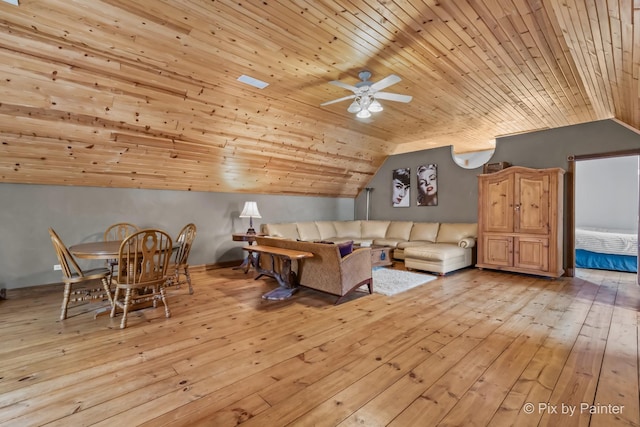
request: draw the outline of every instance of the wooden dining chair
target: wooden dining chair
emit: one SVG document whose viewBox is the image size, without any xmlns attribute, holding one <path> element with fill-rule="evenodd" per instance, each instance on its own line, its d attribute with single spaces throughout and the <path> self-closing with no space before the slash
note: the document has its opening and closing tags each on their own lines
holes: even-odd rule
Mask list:
<svg viewBox="0 0 640 427">
<path fill-rule="evenodd" d="M 104 241 L 121 241 L 135 232 L 139 231 L 139 228 L 135 225 L 130 223 L 123 222 L 112 225 L 108 227 L 104 233 Z M 110 269 L 113 278 L 115 268 L 118 264 L 117 259 L 107 259 L 107 264 Z"/>
<path fill-rule="evenodd" d="M 131 307 L 136 304 L 152 301 L 154 307 L 157 307 L 157 300 L 161 299 L 164 305 L 166 318 L 170 318 L 170 312 L 165 293 L 165 284 L 168 280 L 167 271 L 172 252 L 172 239 L 166 232 L 155 229 L 147 229 L 136 232 L 125 238 L 120 248 L 118 259 L 119 266 L 117 275 L 113 280 L 115 291 L 111 313 L 111 317 L 115 317 L 117 308 L 121 309 L 123 313 L 120 328 L 124 329 L 127 325 L 127 317 Z"/>
<path fill-rule="evenodd" d="M 109 282 L 110 270 L 107 268 L 98 268 L 87 270 L 82 270 L 77 263 L 67 248 L 54 230 L 49 227 L 49 233 L 62 270 L 64 287 L 61 311 L 60 320 L 66 319 L 69 302 L 74 302 L 107 298 L 111 304 L 112 302 L 111 291 Z M 92 288 L 72 289 L 76 285 L 82 284 L 97 280 L 101 280 L 103 288 Z"/>
<path fill-rule="evenodd" d="M 174 263 L 171 267 L 171 271 L 173 271 L 173 275 L 168 282 L 168 286 L 175 286 L 178 290 L 182 284 L 188 284 L 189 290 L 189 294 L 194 294 L 189 271 L 188 257 L 194 240 L 196 235 L 196 227 L 194 223 L 189 223 L 180 231 L 176 240 L 180 245 L 175 253 L 174 259 Z M 183 274 L 184 279 L 180 280 Z"/>
</svg>

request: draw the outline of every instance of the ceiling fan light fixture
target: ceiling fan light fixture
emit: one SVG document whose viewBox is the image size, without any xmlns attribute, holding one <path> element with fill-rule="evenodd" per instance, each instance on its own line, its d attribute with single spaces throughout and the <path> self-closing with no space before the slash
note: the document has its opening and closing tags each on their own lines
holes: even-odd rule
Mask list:
<svg viewBox="0 0 640 427">
<path fill-rule="evenodd" d="M 371 117 L 371 114 L 369 110 L 364 108 L 363 109 L 359 111 L 355 116 L 362 119 Z"/>
<path fill-rule="evenodd" d="M 368 107 L 368 109 L 369 111 L 374 113 L 378 112 L 383 111 L 383 107 L 377 100 L 373 99 L 373 100 Z"/>
<path fill-rule="evenodd" d="M 352 104 L 348 107 L 347 111 L 351 113 L 356 113 L 360 111 L 361 109 L 361 107 L 358 101 L 358 99 L 355 99 Z"/>
<path fill-rule="evenodd" d="M 407 103 L 412 100 L 412 96 L 386 92 L 382 92 L 382 90 L 402 80 L 396 75 L 392 74 L 374 83 L 369 80 L 371 72 L 364 70 L 358 74 L 361 81 L 353 85 L 347 84 L 340 81 L 330 81 L 329 83 L 351 91 L 353 94 L 319 104 L 323 106 L 348 100 L 353 100 L 347 109 L 348 112 L 354 114 L 359 118 L 364 119 L 371 117 L 371 113 L 377 113 L 385 110 L 376 97 L 386 100 L 398 102 Z"/>
</svg>

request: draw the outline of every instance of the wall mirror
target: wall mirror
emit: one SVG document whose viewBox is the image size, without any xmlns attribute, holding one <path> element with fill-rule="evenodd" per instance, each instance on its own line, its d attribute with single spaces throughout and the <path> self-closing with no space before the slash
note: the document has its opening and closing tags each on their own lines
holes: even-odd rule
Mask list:
<svg viewBox="0 0 640 427">
<path fill-rule="evenodd" d="M 494 145 L 494 148 L 489 149 L 485 150 L 466 153 L 455 153 L 453 145 L 451 148 L 451 152 L 452 158 L 456 164 L 462 168 L 467 169 L 474 169 L 480 167 L 489 161 L 495 152 L 495 141 L 493 141 Z"/>
</svg>

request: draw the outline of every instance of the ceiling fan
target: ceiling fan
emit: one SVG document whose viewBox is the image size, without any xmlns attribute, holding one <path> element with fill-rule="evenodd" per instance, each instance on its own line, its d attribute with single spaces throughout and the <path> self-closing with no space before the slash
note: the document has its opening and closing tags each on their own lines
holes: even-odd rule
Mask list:
<svg viewBox="0 0 640 427">
<path fill-rule="evenodd" d="M 371 117 L 371 112 L 378 112 L 383 110 L 382 106 L 378 101 L 378 99 L 407 103 L 412 100 L 412 96 L 379 91 L 401 81 L 401 78 L 396 75 L 392 74 L 375 83 L 370 81 L 371 72 L 364 70 L 359 73 L 360 81 L 353 86 L 339 81 L 331 81 L 328 83 L 353 91 L 352 95 L 347 96 L 320 104 L 323 106 L 351 99 L 355 99 L 346 111 L 351 113 L 355 113 L 358 118 L 365 119 Z"/>
</svg>

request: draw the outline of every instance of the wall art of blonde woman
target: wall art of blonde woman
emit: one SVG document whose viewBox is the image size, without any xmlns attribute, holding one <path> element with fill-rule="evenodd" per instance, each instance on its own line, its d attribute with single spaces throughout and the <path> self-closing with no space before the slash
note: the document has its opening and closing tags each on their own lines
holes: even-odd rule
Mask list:
<svg viewBox="0 0 640 427">
<path fill-rule="evenodd" d="M 419 166 L 417 170 L 418 189 L 417 206 L 437 206 L 438 202 L 437 171 L 437 164 L 429 164 L 425 165 Z"/>
</svg>

